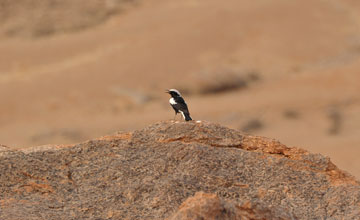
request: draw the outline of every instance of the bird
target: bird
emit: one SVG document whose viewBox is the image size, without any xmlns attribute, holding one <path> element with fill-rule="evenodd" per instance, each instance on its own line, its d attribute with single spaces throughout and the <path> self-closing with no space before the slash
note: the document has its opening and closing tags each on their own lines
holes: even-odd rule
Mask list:
<svg viewBox="0 0 360 220">
<path fill-rule="evenodd" d="M 177 114 L 177 113 L 181 113 L 185 121 L 189 121 L 193 119 L 190 116 L 190 114 L 187 105 L 185 101 L 178 90 L 174 89 L 165 90 L 167 91 L 165 92 L 171 95 L 171 98 L 169 100 L 170 105 L 171 105 L 175 112 L 175 115 L 174 120 Z"/>
</svg>

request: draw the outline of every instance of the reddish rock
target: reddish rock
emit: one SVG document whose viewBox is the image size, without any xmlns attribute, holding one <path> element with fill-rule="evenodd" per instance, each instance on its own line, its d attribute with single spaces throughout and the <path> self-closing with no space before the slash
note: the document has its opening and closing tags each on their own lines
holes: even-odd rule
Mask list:
<svg viewBox="0 0 360 220">
<path fill-rule="evenodd" d="M 257 207 L 248 202 L 242 205 L 230 203 L 225 201 L 215 194 L 209 194 L 201 192 L 197 192 L 194 196 L 189 198 L 183 203 L 181 205 L 178 210 L 170 220 L 199 220 L 203 219 L 210 220 L 219 220 L 217 219 L 226 220 L 256 220 L 271 219 L 272 217 L 270 210 L 267 208 Z M 284 218 L 278 218 L 281 219 L 291 219 L 291 216 L 287 215 L 287 213 L 283 213 Z"/>
<path fill-rule="evenodd" d="M 296 148 L 290 148 L 273 139 L 247 135 L 235 130 L 207 122 L 183 122 L 175 123 L 170 121 L 157 123 L 141 130 L 130 133 L 121 133 L 74 145 L 62 146 L 45 146 L 22 150 L 12 150 L 4 146 L 0 146 L 0 219 L 172 219 L 185 219 L 189 216 L 208 219 L 360 219 L 360 184 L 350 175 L 338 169 L 328 158 Z"/>
</svg>

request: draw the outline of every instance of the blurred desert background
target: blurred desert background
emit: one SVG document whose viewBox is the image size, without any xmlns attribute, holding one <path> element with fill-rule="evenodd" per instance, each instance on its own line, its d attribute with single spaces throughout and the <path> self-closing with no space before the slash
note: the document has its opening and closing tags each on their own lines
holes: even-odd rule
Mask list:
<svg viewBox="0 0 360 220">
<path fill-rule="evenodd" d="M 131 131 L 161 120 L 173 120 L 174 113 L 168 102 L 169 96 L 164 89 L 175 88 L 181 91 L 187 102 L 193 119 L 216 122 L 248 133 L 274 138 L 289 146 L 295 146 L 328 156 L 341 168 L 360 178 L 360 0 L 298 0 L 294 1 L 278 0 L 231 0 L 225 1 L 205 0 L 17 0 L 0 0 L 0 143 L 13 148 L 21 148 L 49 144 L 66 144 L 79 142 L 119 131 Z"/>
</svg>

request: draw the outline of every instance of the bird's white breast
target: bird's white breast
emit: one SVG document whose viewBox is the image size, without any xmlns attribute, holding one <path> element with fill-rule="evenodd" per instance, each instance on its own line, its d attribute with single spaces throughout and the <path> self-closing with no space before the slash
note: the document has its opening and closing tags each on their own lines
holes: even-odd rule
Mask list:
<svg viewBox="0 0 360 220">
<path fill-rule="evenodd" d="M 177 104 L 175 100 L 173 99 L 175 98 L 170 98 L 169 100 L 170 104 L 174 105 Z"/>
</svg>

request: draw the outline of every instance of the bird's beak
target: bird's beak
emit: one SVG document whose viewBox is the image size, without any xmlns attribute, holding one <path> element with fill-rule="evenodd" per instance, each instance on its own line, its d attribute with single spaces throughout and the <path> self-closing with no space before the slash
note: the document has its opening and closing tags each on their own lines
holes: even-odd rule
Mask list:
<svg viewBox="0 0 360 220">
<path fill-rule="evenodd" d="M 169 90 L 165 90 L 165 93 L 169 93 Z"/>
</svg>

